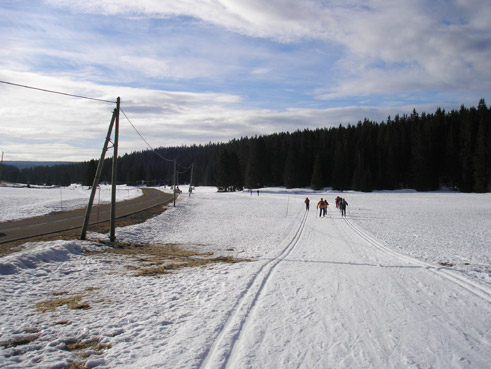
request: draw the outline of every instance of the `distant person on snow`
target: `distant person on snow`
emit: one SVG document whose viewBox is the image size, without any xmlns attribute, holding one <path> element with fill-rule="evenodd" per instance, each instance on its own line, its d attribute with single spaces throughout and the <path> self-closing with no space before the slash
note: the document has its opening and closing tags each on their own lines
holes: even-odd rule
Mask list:
<svg viewBox="0 0 491 369">
<path fill-rule="evenodd" d="M 336 209 L 337 208 L 339 208 L 340 203 L 341 199 L 340 195 L 339 197 L 338 195 L 335 200 Z"/>
<path fill-rule="evenodd" d="M 321 198 L 317 205 L 317 208 L 320 209 L 319 216 L 319 217 L 324 216 L 326 216 L 327 212 L 327 206 L 329 205 L 327 201 L 328 200 L 323 200 L 323 198 Z"/>
<path fill-rule="evenodd" d="M 347 202 L 343 197 L 340 202 L 341 215 L 345 217 L 346 215 L 346 206 L 348 206 L 348 203 Z"/>
<path fill-rule="evenodd" d="M 306 205 L 306 211 L 309 211 L 310 203 L 310 201 L 308 197 L 307 196 L 304 202 Z"/>
</svg>

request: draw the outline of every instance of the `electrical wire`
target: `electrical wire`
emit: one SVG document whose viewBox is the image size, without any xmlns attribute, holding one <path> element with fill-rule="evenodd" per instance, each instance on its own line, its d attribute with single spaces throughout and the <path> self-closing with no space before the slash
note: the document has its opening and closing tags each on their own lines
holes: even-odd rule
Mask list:
<svg viewBox="0 0 491 369">
<path fill-rule="evenodd" d="M 0 83 L 18 87 L 56 94 L 72 97 L 97 101 L 108 103 L 117 103 L 117 101 L 112 101 L 79 95 L 72 94 L 51 90 L 25 85 L 10 82 L 6 81 L 0 80 Z M 135 131 L 151 150 L 160 158 L 169 162 L 173 162 L 176 160 L 169 159 L 164 157 L 157 152 L 148 142 L 137 129 L 128 117 L 122 108 L 120 106 L 120 110 Z M 183 167 L 177 163 L 175 164 L 184 170 L 177 173 L 184 173 L 188 171 L 193 166 Z"/>
<path fill-rule="evenodd" d="M 101 99 L 84 96 L 80 95 L 76 95 L 63 92 L 56 91 L 40 88 L 9 82 L 0 80 L 0 83 L 6 84 L 18 87 L 26 88 L 44 92 L 56 94 L 73 97 L 78 98 L 91 100 L 115 104 L 116 102 L 117 101 L 112 101 Z"/>
<path fill-rule="evenodd" d="M 137 129 L 135 126 L 128 117 L 121 107 L 120 106 L 120 110 L 123 114 L 132 127 L 135 131 L 140 137 L 155 154 L 162 159 L 167 161 L 170 162 L 175 162 L 173 161 L 175 160 L 166 158 L 159 154 L 148 142 Z"/>
</svg>

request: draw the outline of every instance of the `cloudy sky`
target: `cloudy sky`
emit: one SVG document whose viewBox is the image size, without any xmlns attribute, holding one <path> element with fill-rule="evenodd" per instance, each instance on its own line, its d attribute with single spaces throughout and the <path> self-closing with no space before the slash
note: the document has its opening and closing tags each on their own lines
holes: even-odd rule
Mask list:
<svg viewBox="0 0 491 369">
<path fill-rule="evenodd" d="M 113 101 L 119 96 L 126 115 L 152 147 L 224 142 L 236 138 L 309 128 L 326 127 L 357 122 L 366 118 L 380 122 L 390 115 L 410 113 L 414 108 L 419 112 L 434 112 L 436 108 L 457 109 L 462 105 L 476 106 L 482 97 L 491 102 L 491 7 L 487 0 L 135 0 L 2 0 L 0 6 L 0 81 Z M 5 160 L 87 160 L 99 157 L 115 104 L 52 94 L 0 83 L 0 151 L 5 152 Z M 122 114 L 120 132 L 120 153 L 146 149 L 147 145 Z"/>
</svg>

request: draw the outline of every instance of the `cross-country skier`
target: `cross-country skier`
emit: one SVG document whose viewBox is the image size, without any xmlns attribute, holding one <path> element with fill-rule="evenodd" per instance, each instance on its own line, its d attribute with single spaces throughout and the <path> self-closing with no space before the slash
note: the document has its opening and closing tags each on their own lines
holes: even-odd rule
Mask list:
<svg viewBox="0 0 491 369">
<path fill-rule="evenodd" d="M 345 217 L 346 215 L 346 206 L 348 206 L 348 203 L 347 202 L 343 197 L 340 202 L 341 215 Z"/>
<path fill-rule="evenodd" d="M 327 201 L 322 198 L 321 199 L 317 204 L 317 208 L 320 209 L 319 217 L 324 216 L 326 215 L 327 211 L 327 206 L 329 205 Z"/>
</svg>

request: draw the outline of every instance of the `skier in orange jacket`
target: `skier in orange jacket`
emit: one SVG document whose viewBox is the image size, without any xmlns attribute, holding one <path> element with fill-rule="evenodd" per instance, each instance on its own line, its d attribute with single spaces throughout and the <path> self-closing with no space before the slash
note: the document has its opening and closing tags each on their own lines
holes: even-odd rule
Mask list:
<svg viewBox="0 0 491 369">
<path fill-rule="evenodd" d="M 324 216 L 326 216 L 327 212 L 327 206 L 329 205 L 327 201 L 328 200 L 323 200 L 323 198 L 321 198 L 317 205 L 317 208 L 320 209 L 319 217 Z"/>
</svg>

